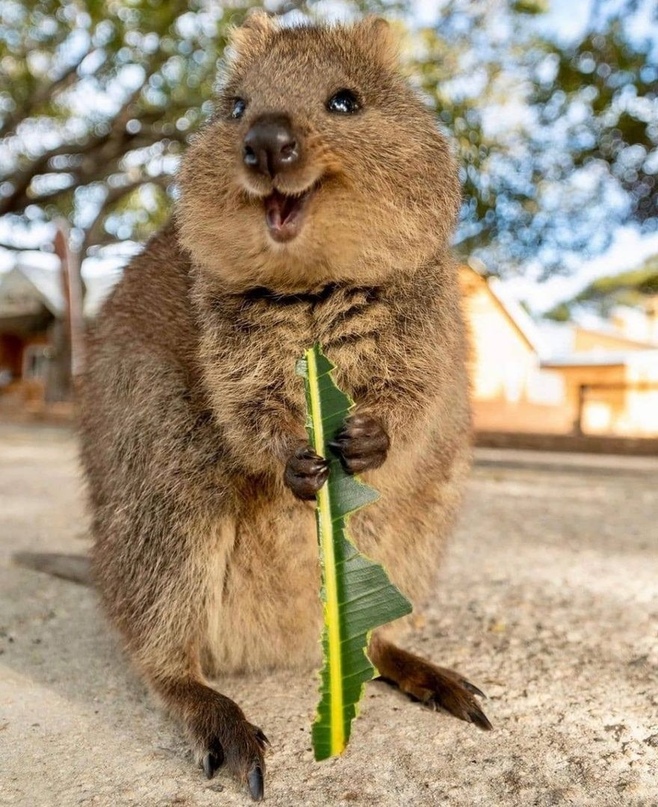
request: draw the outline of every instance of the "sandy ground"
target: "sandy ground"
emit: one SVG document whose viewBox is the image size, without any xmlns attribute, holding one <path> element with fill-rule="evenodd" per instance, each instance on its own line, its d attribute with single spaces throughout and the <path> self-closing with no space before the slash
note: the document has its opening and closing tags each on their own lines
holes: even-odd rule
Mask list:
<svg viewBox="0 0 658 807">
<path fill-rule="evenodd" d="M 315 681 L 284 673 L 224 681 L 223 688 L 272 739 L 265 796 L 271 805 L 438 805 L 466 807 L 521 805 L 658 805 L 658 460 L 565 457 L 489 452 L 479 454 L 459 529 L 442 570 L 425 622 L 409 640 L 408 647 L 458 669 L 490 695 L 485 708 L 496 729 L 491 734 L 409 702 L 381 683 L 369 684 L 350 747 L 342 758 L 317 765 L 312 759 L 309 729 L 316 701 Z M 73 439 L 64 431 L 0 427 L 0 803 L 30 807 L 81 805 L 245 805 L 251 802 L 225 774 L 208 783 L 191 763 L 178 729 L 163 716 L 131 671 L 98 612 L 93 591 L 11 566 L 10 554 L 19 549 L 85 552 L 85 530 Z"/>
</svg>

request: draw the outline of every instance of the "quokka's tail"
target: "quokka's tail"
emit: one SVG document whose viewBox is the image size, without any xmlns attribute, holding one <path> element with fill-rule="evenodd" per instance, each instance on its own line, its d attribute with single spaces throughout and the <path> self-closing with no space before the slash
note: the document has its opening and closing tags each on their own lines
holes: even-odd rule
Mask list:
<svg viewBox="0 0 658 807">
<path fill-rule="evenodd" d="M 18 552 L 13 555 L 13 560 L 17 565 L 41 572 L 83 585 L 92 585 L 90 562 L 88 557 L 80 555 L 70 554 L 27 552 Z"/>
</svg>

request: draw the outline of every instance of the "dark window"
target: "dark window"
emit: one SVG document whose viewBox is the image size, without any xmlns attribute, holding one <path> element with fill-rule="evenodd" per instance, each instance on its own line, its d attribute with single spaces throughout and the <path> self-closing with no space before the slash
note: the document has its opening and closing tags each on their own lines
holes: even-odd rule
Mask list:
<svg viewBox="0 0 658 807">
<path fill-rule="evenodd" d="M 27 380 L 45 380 L 49 358 L 49 351 L 47 346 L 41 345 L 30 345 L 25 348 L 23 360 L 23 377 Z"/>
</svg>

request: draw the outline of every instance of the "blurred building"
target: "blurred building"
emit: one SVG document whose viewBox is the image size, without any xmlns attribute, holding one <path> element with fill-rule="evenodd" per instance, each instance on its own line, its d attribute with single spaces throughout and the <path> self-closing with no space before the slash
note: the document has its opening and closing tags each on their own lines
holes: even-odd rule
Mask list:
<svg viewBox="0 0 658 807">
<path fill-rule="evenodd" d="M 23 253 L 12 268 L 0 277 L 0 404 L 4 409 L 35 404 L 45 400 L 54 401 L 66 395 L 66 389 L 61 389 L 63 380 L 66 376 L 69 359 L 64 332 L 65 303 L 62 289 L 59 283 L 58 259 L 51 255 L 38 255 L 38 262 L 28 253 Z"/>
<path fill-rule="evenodd" d="M 640 341 L 637 331 L 629 331 L 620 326 L 619 312 L 608 320 L 586 327 L 567 323 L 544 329 L 547 344 L 554 349 L 541 361 L 544 371 L 559 374 L 564 386 L 564 402 L 573 415 L 573 432 L 585 434 L 609 434 L 629 437 L 658 436 L 658 340 L 652 341 L 653 326 L 651 310 L 643 312 L 638 309 L 635 313 L 644 317 L 645 325 L 641 333 L 646 336 L 647 341 Z M 550 334 L 561 330 L 560 350 L 556 349 L 555 338 L 551 339 Z"/>
<path fill-rule="evenodd" d="M 651 298 L 645 309 L 616 309 L 609 320 L 593 320 L 587 323 L 535 323 L 517 301 L 509 297 L 500 281 L 483 277 L 471 266 L 462 266 L 461 273 L 465 310 L 471 334 L 471 377 L 475 428 L 479 431 L 611 435 L 635 437 L 658 437 L 658 304 Z"/>
<path fill-rule="evenodd" d="M 542 371 L 542 338 L 536 325 L 519 303 L 508 295 L 499 279 L 482 277 L 473 267 L 462 265 L 460 274 L 466 318 L 470 333 L 471 344 L 470 371 L 475 429 L 483 431 L 528 431 L 547 430 L 564 433 L 570 429 L 570 416 L 564 407 L 564 386 L 559 376 Z"/>
<path fill-rule="evenodd" d="M 62 272 L 59 258 L 53 254 L 27 251 L 16 254 L 13 267 L 0 274 L 0 415 L 11 413 L 39 414 L 47 408 L 53 413 L 70 411 L 71 391 L 71 357 L 65 281 Z M 119 275 L 115 272 L 87 278 L 83 317 L 88 321 L 93 317 Z"/>
</svg>

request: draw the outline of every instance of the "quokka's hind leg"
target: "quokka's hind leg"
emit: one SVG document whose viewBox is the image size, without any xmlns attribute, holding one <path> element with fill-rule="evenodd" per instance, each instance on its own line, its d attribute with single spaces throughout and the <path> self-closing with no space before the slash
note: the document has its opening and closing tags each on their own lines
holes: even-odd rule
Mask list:
<svg viewBox="0 0 658 807">
<path fill-rule="evenodd" d="M 266 737 L 259 727 L 250 722 L 238 705 L 209 685 L 202 672 L 202 653 L 207 631 L 207 612 L 212 603 L 210 585 L 214 580 L 208 579 L 208 570 L 213 568 L 210 563 L 192 562 L 195 546 L 184 543 L 184 534 L 178 533 L 181 553 L 166 560 L 163 555 L 151 559 L 152 566 L 160 562 L 159 574 L 149 578 L 147 569 L 142 570 L 141 598 L 128 584 L 122 588 L 124 598 L 119 604 L 123 613 L 117 621 L 124 631 L 128 651 L 148 686 L 161 701 L 170 715 L 182 723 L 198 763 L 210 779 L 222 765 L 247 787 L 254 801 L 263 799 Z M 110 612 L 117 607 L 117 602 L 110 602 Z M 106 565 L 112 560 L 105 554 Z"/>
<path fill-rule="evenodd" d="M 268 740 L 260 728 L 249 722 L 237 704 L 208 685 L 199 674 L 192 674 L 163 678 L 152 677 L 149 681 L 151 687 L 164 703 L 168 711 L 182 722 L 190 739 L 196 759 L 208 778 L 212 778 L 220 767 L 225 765 L 232 775 L 247 785 L 251 797 L 257 801 L 263 799 L 265 768 L 264 753 Z"/>
<path fill-rule="evenodd" d="M 209 610 L 214 604 L 212 589 L 222 578 L 221 566 L 227 561 L 221 557 L 226 537 L 219 528 L 213 537 L 212 523 L 199 519 L 168 533 L 169 541 L 147 557 L 139 549 L 138 535 L 116 552 L 109 541 L 95 559 L 96 577 L 108 609 L 125 635 L 128 651 L 148 686 L 161 701 L 170 715 L 182 723 L 198 763 L 210 779 L 223 764 L 240 781 L 247 785 L 252 798 L 259 800 L 263 797 L 265 768 L 264 753 L 267 740 L 260 728 L 249 721 L 238 705 L 209 685 L 202 672 L 202 653 L 207 639 Z M 205 542 L 198 541 L 198 535 L 205 535 Z M 208 551 L 214 539 L 214 551 Z M 158 574 L 149 573 L 154 566 Z"/>
<path fill-rule="evenodd" d="M 423 658 L 402 649 L 374 634 L 370 642 L 368 654 L 383 680 L 396 686 L 403 692 L 412 698 L 436 709 L 441 709 L 484 730 L 491 730 L 492 726 L 475 697 L 485 697 L 484 693 L 453 670 L 436 666 Z"/>
</svg>

